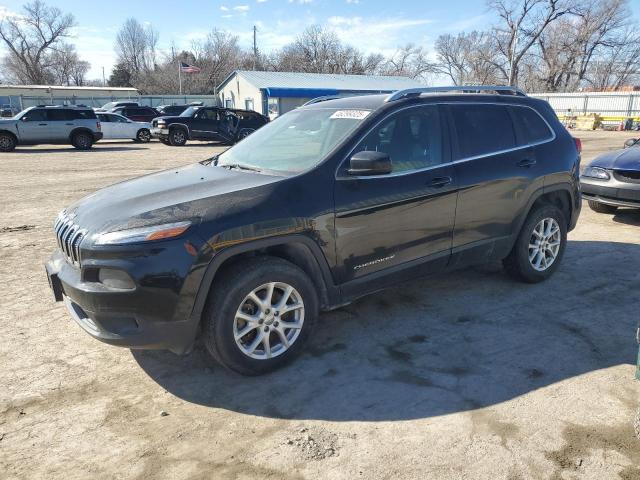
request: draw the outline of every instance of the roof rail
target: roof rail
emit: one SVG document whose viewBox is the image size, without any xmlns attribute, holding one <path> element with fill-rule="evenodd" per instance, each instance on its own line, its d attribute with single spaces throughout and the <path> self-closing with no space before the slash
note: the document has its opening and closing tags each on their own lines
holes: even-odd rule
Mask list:
<svg viewBox="0 0 640 480">
<path fill-rule="evenodd" d="M 471 93 L 488 92 L 494 92 L 498 94 L 507 94 L 519 96 L 527 96 L 521 89 L 511 86 L 483 85 L 464 85 L 462 86 L 423 87 L 405 89 L 397 91 L 389 95 L 385 100 L 385 102 L 390 102 L 409 97 L 417 97 L 424 93 L 453 92 Z"/>
<path fill-rule="evenodd" d="M 306 102 L 302 105 L 300 106 L 306 106 L 318 103 L 325 101 L 337 99 L 341 98 L 341 96 L 339 95 L 328 95 L 324 96 L 316 97 Z"/>
</svg>

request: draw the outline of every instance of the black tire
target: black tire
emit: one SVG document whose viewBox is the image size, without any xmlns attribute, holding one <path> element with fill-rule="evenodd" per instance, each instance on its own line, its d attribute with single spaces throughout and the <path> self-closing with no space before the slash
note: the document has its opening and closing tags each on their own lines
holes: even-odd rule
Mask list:
<svg viewBox="0 0 640 480">
<path fill-rule="evenodd" d="M 79 132 L 74 134 L 71 140 L 72 145 L 77 149 L 82 150 L 88 150 L 92 148 L 93 142 L 93 136 L 86 132 Z"/>
<path fill-rule="evenodd" d="M 0 132 L 0 152 L 10 152 L 14 150 L 17 146 L 17 142 L 16 137 L 9 133 Z"/>
<path fill-rule="evenodd" d="M 318 297 L 313 283 L 301 269 L 291 263 L 279 258 L 264 256 L 241 261 L 220 273 L 222 279 L 214 284 L 203 318 L 203 340 L 207 349 L 214 359 L 230 370 L 245 375 L 260 375 L 274 370 L 284 365 L 300 354 L 311 334 L 315 325 L 318 313 Z M 270 282 L 278 282 L 292 286 L 304 306 L 302 326 L 289 348 L 270 358 L 252 358 L 241 350 L 234 337 L 235 319 L 238 308 L 250 306 L 247 297 L 252 291 Z M 275 329 L 278 325 L 277 320 L 288 321 L 293 317 L 287 316 L 290 312 L 279 317 L 272 304 L 271 318 L 259 321 L 261 325 L 243 336 L 247 343 L 257 340 L 257 335 L 270 328 L 268 335 L 276 344 L 281 341 Z M 266 350 L 263 343 L 258 343 L 259 347 L 266 356 Z M 293 335 L 293 330 L 288 330 L 285 336 Z"/>
<path fill-rule="evenodd" d="M 149 143 L 151 140 L 151 133 L 149 129 L 143 128 L 137 132 L 137 133 L 135 141 L 143 143 Z"/>
<path fill-rule="evenodd" d="M 169 135 L 169 144 L 172 146 L 184 146 L 187 141 L 187 133 L 184 129 L 180 128 L 175 128 L 170 130 Z"/>
<path fill-rule="evenodd" d="M 561 262 L 566 247 L 567 237 L 567 222 L 562 211 L 553 205 L 543 205 L 532 211 L 527 218 L 510 253 L 503 261 L 504 268 L 514 279 L 528 283 L 537 283 L 545 280 L 553 274 Z M 529 258 L 530 242 L 534 241 L 534 229 L 545 219 L 553 219 L 559 227 L 560 243 L 555 257 L 551 264 L 543 270 L 536 269 Z M 545 263 L 547 258 L 546 254 L 543 254 Z M 533 263 L 539 263 L 534 261 L 539 257 L 534 257 Z"/>
<path fill-rule="evenodd" d="M 595 212 L 603 214 L 612 214 L 616 212 L 618 207 L 610 205 L 604 204 L 594 201 L 589 200 L 588 203 L 589 207 Z"/>
</svg>

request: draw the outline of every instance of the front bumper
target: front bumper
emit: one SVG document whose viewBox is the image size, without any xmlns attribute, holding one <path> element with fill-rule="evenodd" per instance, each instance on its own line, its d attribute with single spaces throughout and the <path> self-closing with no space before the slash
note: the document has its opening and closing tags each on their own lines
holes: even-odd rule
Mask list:
<svg viewBox="0 0 640 480">
<path fill-rule="evenodd" d="M 104 135 L 103 132 L 93 132 L 93 141 L 96 142 L 102 139 Z"/>
<path fill-rule="evenodd" d="M 176 311 L 175 299 L 166 299 L 172 296 L 155 288 L 153 292 L 143 287 L 130 290 L 111 289 L 99 283 L 83 280 L 81 270 L 67 263 L 61 252 L 57 251 L 45 265 L 48 279 L 56 301 L 63 301 L 72 317 L 81 328 L 94 338 L 108 344 L 137 349 L 166 349 L 179 354 L 188 352 L 194 343 L 199 322 L 188 315 L 178 320 L 165 316 L 167 311 Z M 163 305 L 158 307 L 159 301 Z"/>
<path fill-rule="evenodd" d="M 583 176 L 580 179 L 583 199 L 593 201 L 609 205 L 623 207 L 640 208 L 640 183 L 636 183 L 624 182 L 617 179 L 613 176 L 608 180 L 601 180 Z"/>
<path fill-rule="evenodd" d="M 169 133 L 169 129 L 167 128 L 162 128 L 154 127 L 150 129 L 152 136 L 159 138 L 164 138 L 168 137 Z"/>
</svg>

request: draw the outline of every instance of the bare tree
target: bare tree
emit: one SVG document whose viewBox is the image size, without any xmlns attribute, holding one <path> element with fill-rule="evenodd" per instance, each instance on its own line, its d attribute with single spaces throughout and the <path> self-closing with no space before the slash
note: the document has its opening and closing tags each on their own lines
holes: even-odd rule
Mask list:
<svg viewBox="0 0 640 480">
<path fill-rule="evenodd" d="M 54 78 L 55 83 L 61 85 L 70 85 L 83 86 L 86 82 L 86 75 L 90 67 L 89 63 L 80 59 L 73 44 L 63 43 L 52 52 L 51 57 L 51 72 Z"/>
<path fill-rule="evenodd" d="M 438 72 L 447 75 L 455 85 L 474 84 L 488 84 L 500 82 L 501 72 L 497 66 L 499 61 L 496 55 L 496 49 L 491 35 L 486 32 L 473 31 L 469 33 L 461 33 L 455 36 L 449 34 L 441 35 L 436 41 L 435 45 L 438 61 L 437 68 Z"/>
<path fill-rule="evenodd" d="M 429 60 L 425 49 L 410 43 L 397 49 L 392 56 L 388 58 L 381 68 L 381 72 L 387 75 L 408 76 L 415 79 L 421 79 L 426 80 L 427 75 L 437 72 L 437 66 Z"/>
<path fill-rule="evenodd" d="M 500 54 L 507 60 L 506 66 L 496 62 L 496 67 L 500 70 L 509 85 L 516 85 L 518 80 L 518 70 L 520 63 L 544 32 L 551 24 L 562 16 L 576 12 L 577 1 L 573 0 L 488 0 L 488 7 L 498 15 L 500 23 L 495 27 L 493 32 L 496 40 L 496 46 Z"/>
<path fill-rule="evenodd" d="M 3 59 L 3 65 L 8 71 L 9 76 L 15 81 L 21 83 L 46 84 L 52 81 L 51 67 L 53 66 L 52 54 L 63 41 L 71 35 L 71 29 L 75 24 L 72 14 L 63 14 L 60 9 L 48 6 L 40 0 L 36 0 L 23 6 L 24 14 L 4 18 L 0 23 L 0 37 L 10 53 Z"/>
<path fill-rule="evenodd" d="M 158 34 L 151 25 L 144 26 L 134 18 L 128 18 L 119 31 L 116 38 L 115 45 L 115 50 L 117 57 L 118 64 L 127 70 L 134 82 L 140 82 L 144 77 L 148 78 L 155 67 L 156 57 L 156 50 L 158 39 Z"/>
</svg>

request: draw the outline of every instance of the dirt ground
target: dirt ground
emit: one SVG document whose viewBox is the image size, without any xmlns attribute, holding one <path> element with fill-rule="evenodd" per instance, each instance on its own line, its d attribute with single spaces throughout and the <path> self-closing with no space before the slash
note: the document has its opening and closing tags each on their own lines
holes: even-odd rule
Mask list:
<svg viewBox="0 0 640 480">
<path fill-rule="evenodd" d="M 597 215 L 585 207 L 577 229 L 571 233 L 563 265 L 549 282 L 533 286 L 514 283 L 497 269 L 470 269 L 403 285 L 324 315 L 307 353 L 289 367 L 268 376 L 250 379 L 231 374 L 209 361 L 201 348 L 185 358 L 161 351 L 133 351 L 101 344 L 84 333 L 52 298 L 42 265 L 56 246 L 51 225 L 59 209 L 98 188 L 131 177 L 200 160 L 220 150 L 204 143 L 175 149 L 154 142 L 148 145 L 102 142 L 89 152 L 49 146 L 22 148 L 11 154 L 0 154 L 0 379 L 0 478 L 7 479 L 356 479 L 640 479 L 640 441 L 634 437 L 632 422 L 638 403 L 638 382 L 634 381 L 635 340 L 640 280 L 640 214 L 621 211 L 615 215 Z M 575 132 L 583 139 L 586 161 L 599 152 L 620 147 L 630 133 Z"/>
</svg>

